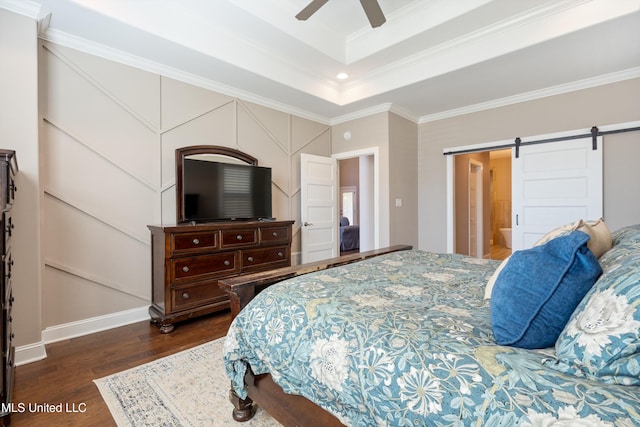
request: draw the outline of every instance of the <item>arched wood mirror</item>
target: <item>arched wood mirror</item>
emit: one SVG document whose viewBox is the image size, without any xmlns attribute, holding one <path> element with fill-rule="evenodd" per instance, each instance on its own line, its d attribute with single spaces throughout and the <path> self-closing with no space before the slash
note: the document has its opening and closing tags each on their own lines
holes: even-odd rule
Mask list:
<svg viewBox="0 0 640 427">
<path fill-rule="evenodd" d="M 177 214 L 176 219 L 177 223 L 184 223 L 189 222 L 185 215 L 185 198 L 183 181 L 184 173 L 184 162 L 188 159 L 204 160 L 209 161 L 227 163 L 235 163 L 246 164 L 254 166 L 258 166 L 258 160 L 252 156 L 238 150 L 221 146 L 200 145 L 196 146 L 189 146 L 176 149 L 176 210 Z"/>
</svg>

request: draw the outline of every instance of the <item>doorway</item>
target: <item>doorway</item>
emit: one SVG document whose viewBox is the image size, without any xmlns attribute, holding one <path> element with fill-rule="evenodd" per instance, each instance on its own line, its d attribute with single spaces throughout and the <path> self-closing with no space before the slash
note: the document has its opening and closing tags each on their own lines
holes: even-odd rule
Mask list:
<svg viewBox="0 0 640 427">
<path fill-rule="evenodd" d="M 339 182 L 341 189 L 339 200 L 340 205 L 339 210 L 341 216 L 351 210 L 353 218 L 349 218 L 349 225 L 358 228 L 358 246 L 357 251 L 362 252 L 379 248 L 379 221 L 378 202 L 379 198 L 378 159 L 378 150 L 376 146 L 371 148 L 335 154 L 332 157 L 338 160 Z M 343 205 L 342 188 L 346 194 L 346 200 L 353 202 L 352 209 Z"/>
<path fill-rule="evenodd" d="M 511 149 L 497 150 L 455 155 L 453 162 L 454 175 L 453 179 L 454 207 L 454 244 L 452 252 L 481 258 L 502 260 L 512 253 L 505 241 L 501 230 L 509 230 L 511 219 Z"/>
<path fill-rule="evenodd" d="M 592 219 L 601 218 L 603 201 L 602 188 L 602 137 L 584 137 L 585 132 L 574 131 L 535 136 L 518 150 L 510 148 L 503 151 L 510 154 L 504 157 L 511 162 L 507 170 L 510 175 L 507 179 L 492 166 L 486 169 L 486 182 L 483 186 L 489 194 L 482 199 L 494 208 L 485 216 L 483 228 L 486 232 L 492 225 L 485 220 L 490 217 L 493 224 L 492 242 L 501 241 L 509 251 L 530 248 L 548 231 L 581 218 Z M 448 252 L 463 253 L 468 252 L 469 227 L 468 208 L 468 177 L 460 174 L 469 172 L 469 156 L 485 165 L 490 163 L 491 149 L 508 146 L 505 141 L 491 143 L 446 150 L 447 155 L 447 248 Z M 497 182 L 508 183 L 511 199 L 500 208 L 495 197 L 488 203 L 496 192 Z M 494 225 L 499 214 L 504 220 L 503 224 Z M 501 257 L 488 256 L 497 259 Z"/>
</svg>

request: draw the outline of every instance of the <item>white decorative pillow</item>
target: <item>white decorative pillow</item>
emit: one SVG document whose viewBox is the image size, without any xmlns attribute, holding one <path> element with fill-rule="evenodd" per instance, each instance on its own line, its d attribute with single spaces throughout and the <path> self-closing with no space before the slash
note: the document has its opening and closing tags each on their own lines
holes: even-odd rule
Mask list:
<svg viewBox="0 0 640 427">
<path fill-rule="evenodd" d="M 502 262 L 497 268 L 490 278 L 486 285 L 485 290 L 484 299 L 490 299 L 491 297 L 492 290 L 496 281 L 498 276 L 508 262 L 510 258 L 510 256 L 505 259 Z"/>
<path fill-rule="evenodd" d="M 576 230 L 585 231 L 580 229 L 584 224 L 584 221 L 581 219 L 576 221 L 556 228 L 552 230 L 539 239 L 533 246 L 536 247 L 544 244 L 555 238 L 562 236 L 567 235 Z"/>
<path fill-rule="evenodd" d="M 585 232 L 590 235 L 590 239 L 587 243 L 588 248 L 592 251 L 596 258 L 600 258 L 604 253 L 611 249 L 613 243 L 611 233 L 609 229 L 602 218 L 596 221 L 586 221 L 580 230 Z"/>
<path fill-rule="evenodd" d="M 581 219 L 557 228 L 551 231 L 538 240 L 533 247 L 544 244 L 553 239 L 570 233 L 577 230 L 587 233 L 590 237 L 587 246 L 598 259 L 608 250 L 612 248 L 612 241 L 611 234 L 603 219 L 601 218 L 598 220 L 585 221 Z"/>
</svg>

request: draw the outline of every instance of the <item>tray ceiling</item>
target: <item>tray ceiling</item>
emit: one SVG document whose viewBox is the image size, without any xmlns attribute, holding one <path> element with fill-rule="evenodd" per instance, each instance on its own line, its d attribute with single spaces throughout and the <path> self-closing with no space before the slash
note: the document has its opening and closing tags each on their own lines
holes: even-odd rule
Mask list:
<svg viewBox="0 0 640 427">
<path fill-rule="evenodd" d="M 640 76 L 640 0 L 378 0 L 387 20 L 381 27 L 371 28 L 359 0 L 330 0 L 305 22 L 294 18 L 311 0 L 40 0 L 32 3 L 41 21 L 42 38 L 113 59 L 236 96 L 331 122 L 376 109 L 391 109 L 417 121 L 465 111 Z M 17 8 L 17 0 L 0 0 L 0 7 Z M 335 76 L 342 71 L 350 77 L 340 81 Z"/>
</svg>

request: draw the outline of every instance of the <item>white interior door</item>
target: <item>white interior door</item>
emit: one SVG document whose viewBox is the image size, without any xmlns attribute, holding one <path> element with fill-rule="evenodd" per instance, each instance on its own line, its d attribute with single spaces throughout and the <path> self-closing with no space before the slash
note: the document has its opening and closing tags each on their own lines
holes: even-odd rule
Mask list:
<svg viewBox="0 0 640 427">
<path fill-rule="evenodd" d="M 581 219 L 598 219 L 603 215 L 602 150 L 602 138 L 599 137 L 597 150 L 592 150 L 592 139 L 588 138 L 526 146 L 520 146 L 520 157 L 515 159 L 515 150 L 513 150 L 512 169 L 512 243 L 513 250 L 530 248 L 542 236 L 556 227 Z"/>
<path fill-rule="evenodd" d="M 301 241 L 302 263 L 322 260 L 338 256 L 338 229 L 339 223 L 337 215 L 338 211 L 338 175 L 336 159 L 302 153 L 301 158 Z"/>
</svg>

